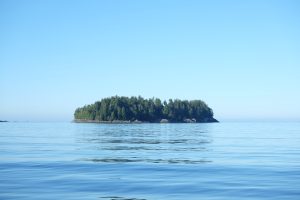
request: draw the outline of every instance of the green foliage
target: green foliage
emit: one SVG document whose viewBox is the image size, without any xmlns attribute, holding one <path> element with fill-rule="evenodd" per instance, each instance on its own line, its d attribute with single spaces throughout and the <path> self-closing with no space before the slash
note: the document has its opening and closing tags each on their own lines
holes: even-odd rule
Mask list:
<svg viewBox="0 0 300 200">
<path fill-rule="evenodd" d="M 114 96 L 109 98 L 105 98 L 90 105 L 87 105 L 81 108 L 77 108 L 74 114 L 75 119 L 80 120 L 87 120 L 106 121 L 121 120 L 132 121 L 137 120 L 145 122 L 158 122 L 162 119 L 166 119 L 172 122 L 182 122 L 186 119 L 194 119 L 198 122 L 204 122 L 208 120 L 213 119 L 213 113 L 212 109 L 208 107 L 206 103 L 200 100 L 193 100 L 191 101 L 175 99 L 175 100 L 170 99 L 168 102 L 164 101 L 163 104 L 160 99 L 157 98 L 145 99 L 141 97 L 124 97 Z"/>
</svg>

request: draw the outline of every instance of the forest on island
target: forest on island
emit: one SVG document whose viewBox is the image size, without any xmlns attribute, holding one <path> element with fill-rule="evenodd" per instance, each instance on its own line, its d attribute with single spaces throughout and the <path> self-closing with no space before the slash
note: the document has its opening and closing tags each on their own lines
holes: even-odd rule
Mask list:
<svg viewBox="0 0 300 200">
<path fill-rule="evenodd" d="M 75 120 L 82 120 L 105 121 L 126 121 L 157 122 L 161 122 L 161 120 L 166 120 L 169 122 L 186 122 L 189 120 L 195 122 L 218 122 L 213 117 L 213 113 L 212 109 L 208 107 L 206 103 L 201 100 L 193 100 L 189 101 L 187 100 L 171 99 L 162 102 L 160 99 L 156 98 L 145 99 L 140 96 L 138 97 L 126 97 L 112 96 L 114 97 L 105 98 L 90 105 L 86 105 L 80 108 L 77 108 L 74 114 Z"/>
</svg>

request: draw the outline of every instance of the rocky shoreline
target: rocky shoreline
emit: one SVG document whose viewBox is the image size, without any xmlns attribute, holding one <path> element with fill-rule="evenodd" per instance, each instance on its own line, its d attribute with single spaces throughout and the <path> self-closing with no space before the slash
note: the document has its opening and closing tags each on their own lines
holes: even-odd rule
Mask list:
<svg viewBox="0 0 300 200">
<path fill-rule="evenodd" d="M 109 124 L 133 124 L 150 123 L 218 123 L 219 121 L 214 118 L 205 118 L 205 119 L 201 121 L 197 121 L 194 119 L 186 119 L 182 121 L 178 122 L 172 122 L 166 119 L 161 119 L 160 121 L 154 122 L 141 121 L 137 120 L 132 121 L 128 120 L 122 120 L 104 121 L 95 120 L 81 119 L 74 119 L 73 122 L 76 123 L 92 123 Z"/>
</svg>

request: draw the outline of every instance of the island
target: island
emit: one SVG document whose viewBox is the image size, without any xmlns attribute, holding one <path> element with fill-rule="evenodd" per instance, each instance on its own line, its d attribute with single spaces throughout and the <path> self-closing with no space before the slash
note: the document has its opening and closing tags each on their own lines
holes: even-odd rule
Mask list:
<svg viewBox="0 0 300 200">
<path fill-rule="evenodd" d="M 154 98 L 146 99 L 140 96 L 136 97 L 112 96 L 114 97 L 104 98 L 92 104 L 81 107 L 76 109 L 74 115 L 74 122 L 82 122 L 105 123 L 146 123 L 144 122 L 153 123 L 203 123 L 218 122 L 213 116 L 213 111 L 203 100 L 187 100 L 171 99 L 162 102 L 159 98 Z"/>
</svg>

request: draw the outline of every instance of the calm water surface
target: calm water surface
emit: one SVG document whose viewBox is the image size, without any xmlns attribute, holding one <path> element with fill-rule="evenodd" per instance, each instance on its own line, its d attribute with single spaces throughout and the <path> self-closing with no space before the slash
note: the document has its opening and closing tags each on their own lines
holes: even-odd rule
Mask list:
<svg viewBox="0 0 300 200">
<path fill-rule="evenodd" d="M 121 125 L 58 123 L 0 123 L 0 199 L 85 199 L 122 200 L 209 199 L 281 199 L 300 199 L 300 123 L 230 123 L 208 124 L 125 124 Z"/>
</svg>

